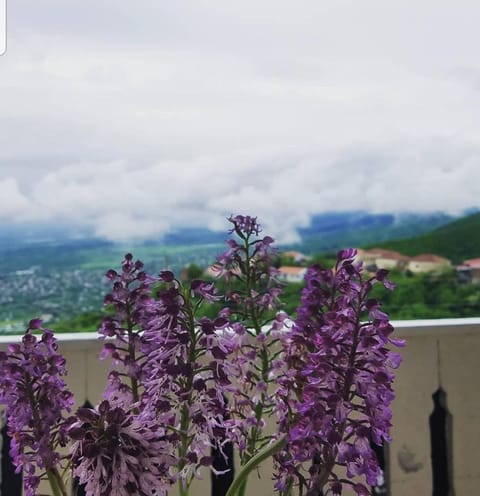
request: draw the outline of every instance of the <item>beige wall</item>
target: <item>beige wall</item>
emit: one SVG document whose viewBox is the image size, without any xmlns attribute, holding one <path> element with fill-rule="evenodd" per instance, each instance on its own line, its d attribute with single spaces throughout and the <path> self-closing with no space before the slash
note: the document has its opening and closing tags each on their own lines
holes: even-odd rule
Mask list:
<svg viewBox="0 0 480 496">
<path fill-rule="evenodd" d="M 380 257 L 375 259 L 375 265 L 380 269 L 391 269 L 396 268 L 399 264 L 398 260 L 389 258 L 382 258 Z"/>
<path fill-rule="evenodd" d="M 432 394 L 441 386 L 447 392 L 447 406 L 453 417 L 453 468 L 455 496 L 472 496 L 479 494 L 480 478 L 480 391 L 478 384 L 480 376 L 480 318 L 474 319 L 447 319 L 423 321 L 406 321 L 394 323 L 398 334 L 407 340 L 407 346 L 402 352 L 405 361 L 397 373 L 392 435 L 393 439 L 389 449 L 389 464 L 392 496 L 428 496 L 432 494 L 429 427 L 428 420 L 433 408 Z M 93 334 L 60 335 L 60 350 L 66 355 L 69 371 L 67 381 L 80 404 L 88 399 L 93 403 L 98 401 L 103 390 L 108 363 L 97 361 L 100 345 Z M 273 495 L 270 465 L 262 468 L 260 481 L 254 475 L 249 482 L 247 494 L 266 496 Z M 209 495 L 209 474 L 205 474 L 205 480 L 199 481 L 193 494 L 197 496 Z M 12 338 L 0 337 L 0 349 Z"/>
<path fill-rule="evenodd" d="M 417 261 L 413 260 L 408 263 L 407 269 L 414 273 L 428 272 L 438 270 L 444 270 L 450 266 L 450 262 L 439 262 Z"/>
<path fill-rule="evenodd" d="M 407 339 L 407 345 L 403 352 L 404 362 L 398 372 L 395 386 L 396 398 L 393 407 L 393 440 L 390 446 L 390 463 L 392 496 L 431 495 L 432 491 L 430 456 L 429 417 L 433 410 L 432 394 L 440 387 L 447 393 L 447 408 L 452 416 L 452 442 L 454 487 L 456 496 L 472 496 L 479 493 L 480 473 L 478 462 L 480 455 L 480 390 L 476 384 L 480 375 L 480 319 L 443 319 L 436 321 L 414 321 L 397 323 L 397 331 Z"/>
</svg>

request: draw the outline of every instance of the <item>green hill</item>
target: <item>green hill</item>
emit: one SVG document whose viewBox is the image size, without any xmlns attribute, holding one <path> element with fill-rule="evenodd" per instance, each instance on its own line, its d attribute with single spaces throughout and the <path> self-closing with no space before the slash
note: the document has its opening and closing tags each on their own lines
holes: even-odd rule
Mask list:
<svg viewBox="0 0 480 496">
<path fill-rule="evenodd" d="M 377 244 L 368 246 L 370 248 L 374 246 L 394 250 L 409 256 L 413 256 L 425 253 L 431 253 L 445 257 L 449 259 L 455 264 L 460 264 L 463 260 L 480 257 L 480 213 L 476 213 L 456 220 L 425 234 L 405 239 L 387 241 Z"/>
</svg>

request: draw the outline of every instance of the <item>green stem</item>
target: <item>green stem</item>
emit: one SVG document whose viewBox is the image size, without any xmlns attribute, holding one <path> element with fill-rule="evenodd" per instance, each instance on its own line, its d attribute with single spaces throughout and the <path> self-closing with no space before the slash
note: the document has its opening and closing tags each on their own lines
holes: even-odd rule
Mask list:
<svg viewBox="0 0 480 496">
<path fill-rule="evenodd" d="M 54 470 L 50 469 L 51 470 L 47 470 L 47 476 L 52 490 L 53 496 L 66 496 L 66 492 L 64 492 L 60 486 L 58 479 L 58 478 L 55 473 Z"/>
<path fill-rule="evenodd" d="M 182 407 L 180 425 L 180 430 L 181 442 L 178 451 L 180 461 L 177 467 L 180 473 L 185 465 L 185 457 L 188 451 L 190 440 L 188 434 L 188 430 L 190 423 L 189 407 L 191 406 L 193 400 L 192 396 L 193 378 L 193 373 L 186 379 L 185 388 L 189 393 L 186 402 Z M 188 359 L 189 363 L 194 364 L 197 356 L 197 339 L 195 325 L 195 318 L 194 311 L 191 304 L 190 293 L 184 294 L 185 302 L 185 309 L 187 314 L 186 319 L 187 326 L 190 336 Z M 188 496 L 191 480 L 179 478 L 179 496 Z"/>
<path fill-rule="evenodd" d="M 188 447 L 188 437 L 187 432 L 189 424 L 189 420 L 188 407 L 183 405 L 181 416 L 180 431 L 181 441 L 180 445 L 178 449 L 179 453 L 179 462 L 178 467 L 179 473 L 183 469 L 185 465 L 185 461 L 184 459 L 186 455 Z M 179 496 L 188 496 L 189 492 L 189 485 L 187 480 L 180 477 L 178 481 L 179 485 Z"/>
<path fill-rule="evenodd" d="M 247 484 L 247 480 L 244 480 L 242 484 L 239 489 L 238 494 L 238 496 L 245 496 L 246 488 Z"/>
<path fill-rule="evenodd" d="M 189 494 L 189 490 L 188 485 L 186 480 L 179 479 L 179 495 L 182 496 L 188 496 Z"/>
<path fill-rule="evenodd" d="M 135 338 L 134 325 L 132 321 L 130 305 L 127 302 L 127 320 L 128 346 L 128 350 L 129 358 L 133 364 L 136 362 L 134 338 Z M 131 385 L 132 395 L 134 403 L 138 403 L 139 399 L 139 387 L 137 379 L 131 376 Z M 137 414 L 139 413 L 137 408 L 135 408 L 133 413 Z"/>
<path fill-rule="evenodd" d="M 271 456 L 272 456 L 284 447 L 286 443 L 285 437 L 282 437 L 270 445 L 266 446 L 263 450 L 249 460 L 241 469 L 238 475 L 232 483 L 225 496 L 239 496 L 245 493 L 247 479 L 250 473 L 262 462 Z"/>
</svg>

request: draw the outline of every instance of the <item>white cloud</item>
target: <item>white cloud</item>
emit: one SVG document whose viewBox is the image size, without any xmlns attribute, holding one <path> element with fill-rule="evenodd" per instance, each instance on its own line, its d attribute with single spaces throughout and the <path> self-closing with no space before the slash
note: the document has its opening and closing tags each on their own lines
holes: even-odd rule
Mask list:
<svg viewBox="0 0 480 496">
<path fill-rule="evenodd" d="M 353 149 L 342 154 L 329 153 L 319 150 L 311 156 L 294 153 L 267 153 L 235 154 L 181 161 L 163 161 L 137 166 L 127 161 L 73 164 L 49 173 L 22 196 L 13 178 L 1 184 L 14 200 L 0 203 L 0 216 L 32 221 L 52 219 L 90 227 L 100 236 L 115 240 L 138 239 L 158 236 L 175 229 L 188 226 L 201 226 L 219 230 L 225 230 L 225 217 L 233 213 L 257 215 L 264 225 L 281 243 L 298 240 L 297 228 L 308 225 L 311 216 L 322 211 L 364 209 L 376 212 L 444 211 L 457 214 L 467 206 L 477 205 L 480 192 L 480 149 L 464 148 L 432 142 L 421 146 L 388 147 L 372 149 Z"/>
<path fill-rule="evenodd" d="M 29 206 L 28 200 L 23 196 L 18 187 L 17 180 L 13 177 L 9 177 L 0 181 L 0 219 L 8 220 L 20 217 L 25 214 Z"/>
<path fill-rule="evenodd" d="M 340 0 L 294 2 L 290 0 L 233 3 L 221 1 L 154 2 L 139 0 L 133 5 L 110 0 L 104 2 L 47 0 L 42 3 L 20 0 L 10 6 L 9 51 L 0 60 L 0 186 L 6 200 L 0 200 L 0 215 L 4 218 L 57 219 L 92 226 L 99 235 L 116 239 L 156 235 L 184 225 L 203 225 L 224 229 L 224 215 L 244 210 L 257 215 L 284 240 L 295 240 L 295 227 L 306 225 L 313 214 L 327 210 L 366 209 L 377 211 L 436 210 L 458 211 L 479 204 L 480 98 L 478 52 L 480 33 L 476 25 L 480 9 L 477 2 L 399 2 Z"/>
</svg>

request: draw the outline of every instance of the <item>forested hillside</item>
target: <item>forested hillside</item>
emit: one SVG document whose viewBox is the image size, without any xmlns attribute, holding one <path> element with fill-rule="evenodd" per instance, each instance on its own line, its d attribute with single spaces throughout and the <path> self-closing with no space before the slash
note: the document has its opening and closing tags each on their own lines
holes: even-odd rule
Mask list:
<svg viewBox="0 0 480 496">
<path fill-rule="evenodd" d="M 406 255 L 413 256 L 425 253 L 431 253 L 445 257 L 451 260 L 453 264 L 458 264 L 467 259 L 476 258 L 480 257 L 480 213 L 476 213 L 469 216 L 456 220 L 425 234 L 404 239 L 387 241 L 380 243 L 376 243 L 375 246 L 394 250 Z"/>
</svg>

